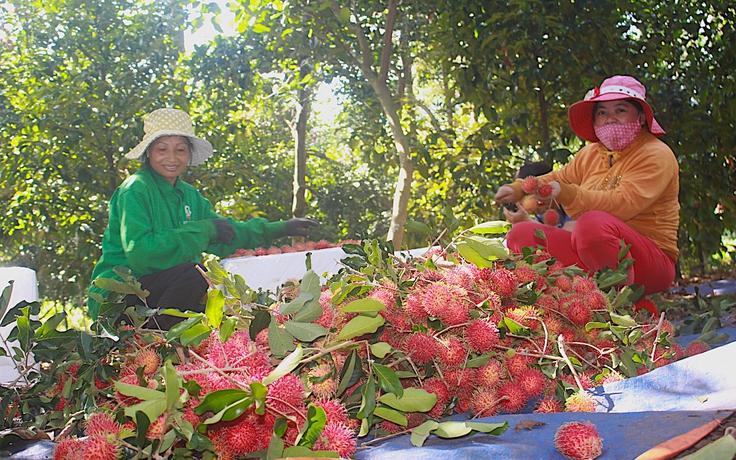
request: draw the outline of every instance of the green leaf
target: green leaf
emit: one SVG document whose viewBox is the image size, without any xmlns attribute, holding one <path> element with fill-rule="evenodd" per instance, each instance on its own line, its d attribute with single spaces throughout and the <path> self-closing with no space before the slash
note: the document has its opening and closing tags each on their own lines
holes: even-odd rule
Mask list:
<svg viewBox="0 0 736 460">
<path fill-rule="evenodd" d="M 468 360 L 465 365 L 466 368 L 474 368 L 481 367 L 487 364 L 494 355 L 495 357 L 495 353 L 487 353 Z"/>
<path fill-rule="evenodd" d="M 411 444 L 417 447 L 421 447 L 431 432 L 435 430 L 439 425 L 439 423 L 433 420 L 427 420 L 427 421 L 418 426 L 412 430 L 411 437 Z"/>
<path fill-rule="evenodd" d="M 350 22 L 351 13 L 349 8 L 347 7 L 342 7 L 340 10 L 339 15 L 339 19 L 341 23 L 345 24 Z"/>
<path fill-rule="evenodd" d="M 376 357 L 380 359 L 385 357 L 389 353 L 393 350 L 392 346 L 385 342 L 377 342 L 379 343 L 371 344 L 370 347 L 371 353 Z"/>
<path fill-rule="evenodd" d="M 512 224 L 506 221 L 489 221 L 477 225 L 467 230 L 477 234 L 504 234 L 508 232 L 511 228 Z"/>
<path fill-rule="evenodd" d="M 344 364 L 340 374 L 340 381 L 337 392 L 337 396 L 339 396 L 349 387 L 355 384 L 363 377 L 364 373 L 362 367 L 362 361 L 356 350 L 352 350 Z"/>
<path fill-rule="evenodd" d="M 471 235 L 466 237 L 464 241 L 482 257 L 489 260 L 493 260 L 507 257 L 509 253 L 507 248 L 503 245 L 503 240 L 498 238 L 489 239 L 484 237 Z"/>
<path fill-rule="evenodd" d="M 126 396 L 135 397 L 142 400 L 166 400 L 166 394 L 160 391 L 137 385 L 129 384 L 118 381 L 114 381 L 115 390 Z"/>
<path fill-rule="evenodd" d="M 311 342 L 318 338 L 327 334 L 328 332 L 324 327 L 318 324 L 310 323 L 305 323 L 293 321 L 285 321 L 283 324 L 287 331 L 297 339 L 303 342 Z"/>
<path fill-rule="evenodd" d="M 346 313 L 374 313 L 379 311 L 386 310 L 386 306 L 380 302 L 374 299 L 368 298 L 362 298 L 350 302 L 342 308 L 342 311 Z"/>
<path fill-rule="evenodd" d="M 408 232 L 417 233 L 428 236 L 431 236 L 433 233 L 429 226 L 424 223 L 411 220 L 407 220 L 405 224 L 405 230 Z"/>
<path fill-rule="evenodd" d="M 466 241 L 459 241 L 456 245 L 458 251 L 463 258 L 481 268 L 489 268 L 493 266 L 493 262 L 486 259 L 481 256 L 477 251 L 470 247 Z"/>
<path fill-rule="evenodd" d="M 371 375 L 361 389 L 361 394 L 362 396 L 360 408 L 356 416 L 361 419 L 365 419 L 372 415 L 376 405 L 375 393 L 376 394 L 374 381 L 372 375 Z"/>
<path fill-rule="evenodd" d="M 467 425 L 473 429 L 473 430 L 493 435 L 498 436 L 502 434 L 507 430 L 508 426 L 508 422 L 498 423 L 471 422 L 463 422 Z"/>
<path fill-rule="evenodd" d="M 308 302 L 314 299 L 313 295 L 307 292 L 300 292 L 295 299 L 288 303 L 280 305 L 279 312 L 282 315 L 290 315 L 295 313 L 299 311 Z"/>
<path fill-rule="evenodd" d="M 339 340 L 347 340 L 367 334 L 376 332 L 385 322 L 383 316 L 378 315 L 374 317 L 359 315 L 348 322 L 342 329 L 336 339 Z"/>
<path fill-rule="evenodd" d="M 268 393 L 268 389 L 263 383 L 259 382 L 253 382 L 249 385 L 251 389 L 251 397 L 253 398 L 256 408 L 256 413 L 259 415 L 263 415 L 265 412 L 265 400 Z"/>
<path fill-rule="evenodd" d="M 164 393 L 160 392 L 163 397 L 164 398 L 148 400 L 142 402 L 125 408 L 124 412 L 126 416 L 134 418 L 137 411 L 145 413 L 149 420 L 155 420 L 167 410 L 167 406 Z"/>
<path fill-rule="evenodd" d="M 727 432 L 723 437 L 701 448 L 697 451 L 684 457 L 680 457 L 681 460 L 711 460 L 732 459 L 736 454 L 736 439 L 734 439 L 733 435 Z"/>
<path fill-rule="evenodd" d="M 150 425 L 150 420 L 143 411 L 139 411 L 135 413 L 136 427 L 136 447 L 143 448 L 147 444 L 147 440 L 146 436 L 148 429 Z"/>
<path fill-rule="evenodd" d="M 205 315 L 210 326 L 214 328 L 218 328 L 220 327 L 223 315 L 223 310 L 225 303 L 225 298 L 223 292 L 218 289 L 208 291 L 207 296 L 207 301 L 205 309 Z"/>
<path fill-rule="evenodd" d="M 613 323 L 620 326 L 627 327 L 635 327 L 637 324 L 635 320 L 629 315 L 619 315 L 613 312 L 610 312 L 610 316 Z"/>
<path fill-rule="evenodd" d="M 295 348 L 294 337 L 287 331 L 279 326 L 278 321 L 271 321 L 268 327 L 268 339 L 269 347 L 274 355 L 278 357 L 284 356 Z"/>
<path fill-rule="evenodd" d="M 207 394 L 200 404 L 194 408 L 194 413 L 198 415 L 203 415 L 206 411 L 219 412 L 229 405 L 236 401 L 249 396 L 247 392 L 241 389 L 225 389 L 223 390 L 217 390 Z"/>
<path fill-rule="evenodd" d="M 181 390 L 181 379 L 172 364 L 170 360 L 167 360 L 164 366 L 164 371 L 165 391 L 167 407 L 172 407 L 179 399 L 181 395 L 180 388 Z"/>
<path fill-rule="evenodd" d="M 204 324 L 199 323 L 188 329 L 181 334 L 180 339 L 181 344 L 185 346 L 192 345 L 198 345 L 205 339 L 210 336 L 212 329 Z"/>
<path fill-rule="evenodd" d="M 327 422 L 327 417 L 323 407 L 313 405 L 315 404 L 309 404 L 306 423 L 302 431 L 301 438 L 298 442 L 297 445 L 312 449 L 314 445 L 321 435 Z"/>
<path fill-rule="evenodd" d="M 394 393 L 399 398 L 403 397 L 404 390 L 402 385 L 394 370 L 387 366 L 379 364 L 372 365 L 373 371 L 377 378 L 377 383 L 382 390 L 387 393 Z"/>
<path fill-rule="evenodd" d="M 317 302 L 320 297 L 321 291 L 321 287 L 320 278 L 318 274 L 311 269 L 308 269 L 299 284 L 300 293 L 308 293 L 312 295 L 313 299 Z"/>
<path fill-rule="evenodd" d="M 133 287 L 127 284 L 114 279 L 108 278 L 100 278 L 93 281 L 94 285 L 102 289 L 126 295 L 131 294 L 135 295 L 136 291 Z"/>
<path fill-rule="evenodd" d="M 235 328 L 238 321 L 236 317 L 229 317 L 223 322 L 222 322 L 219 333 L 219 338 L 222 343 L 226 342 L 231 335 L 235 332 Z"/>
<path fill-rule="evenodd" d="M 308 323 L 319 319 L 322 315 L 324 311 L 322 305 L 317 301 L 310 301 L 301 309 L 293 316 L 293 320 L 299 322 Z"/>
<path fill-rule="evenodd" d="M 471 432 L 473 429 L 463 422 L 452 421 L 440 422 L 438 426 L 434 431 L 434 434 L 440 437 L 445 438 L 455 438 L 464 436 Z"/>
<path fill-rule="evenodd" d="M 387 407 L 383 406 L 377 406 L 373 413 L 376 416 L 394 423 L 401 426 L 408 426 L 408 421 L 403 413 Z"/>
<path fill-rule="evenodd" d="M 277 367 L 265 378 L 263 380 L 263 385 L 268 385 L 283 376 L 290 373 L 298 366 L 303 356 L 303 350 L 301 345 L 297 345 L 295 350 L 291 354 L 281 361 Z"/>
<path fill-rule="evenodd" d="M 271 320 L 271 314 L 266 310 L 259 310 L 255 312 L 254 317 L 250 324 L 249 329 L 249 335 L 251 340 L 255 341 L 258 333 L 265 329 L 269 327 Z"/>
<path fill-rule="evenodd" d="M 426 412 L 432 409 L 436 402 L 436 395 L 428 392 L 422 389 L 414 388 L 406 388 L 403 395 L 400 399 L 394 393 L 388 393 L 384 394 L 379 397 L 380 402 L 403 412 Z"/>
</svg>

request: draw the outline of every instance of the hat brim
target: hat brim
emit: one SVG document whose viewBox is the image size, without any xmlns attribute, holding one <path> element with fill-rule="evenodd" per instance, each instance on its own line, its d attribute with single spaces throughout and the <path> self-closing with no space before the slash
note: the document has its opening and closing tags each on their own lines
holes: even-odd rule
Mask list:
<svg viewBox="0 0 736 460">
<path fill-rule="evenodd" d="M 625 94 L 612 92 L 602 94 L 597 97 L 587 100 L 576 102 L 568 109 L 568 119 L 573 132 L 580 137 L 590 142 L 598 142 L 599 140 L 595 133 L 593 119 L 593 111 L 596 103 L 605 101 L 624 100 L 635 100 L 641 104 L 647 123 L 648 130 L 654 135 L 658 137 L 666 133 L 653 116 L 653 111 L 650 105 L 644 100 Z"/>
<path fill-rule="evenodd" d="M 192 142 L 189 165 L 194 166 L 204 163 L 207 158 L 213 154 L 213 147 L 209 141 L 191 135 L 180 131 L 158 131 L 153 135 L 145 135 L 140 143 L 124 156 L 127 158 L 137 160 L 143 162 L 143 158 L 145 154 L 146 149 L 157 139 L 164 136 L 179 136 L 186 137 Z"/>
</svg>

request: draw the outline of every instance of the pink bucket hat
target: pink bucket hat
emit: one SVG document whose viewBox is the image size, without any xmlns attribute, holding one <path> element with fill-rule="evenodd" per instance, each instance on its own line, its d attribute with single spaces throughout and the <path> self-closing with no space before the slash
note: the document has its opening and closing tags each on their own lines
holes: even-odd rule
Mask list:
<svg viewBox="0 0 736 460">
<path fill-rule="evenodd" d="M 591 142 L 599 142 L 594 130 L 593 117 L 593 110 L 596 102 L 630 99 L 638 101 L 641 105 L 646 118 L 648 130 L 657 137 L 666 133 L 653 116 L 653 110 L 645 99 L 646 91 L 643 85 L 633 77 L 627 76 L 613 76 L 603 81 L 600 88 L 596 87 L 588 92 L 583 100 L 575 103 L 568 109 L 568 117 L 572 130 L 580 137 Z"/>
</svg>

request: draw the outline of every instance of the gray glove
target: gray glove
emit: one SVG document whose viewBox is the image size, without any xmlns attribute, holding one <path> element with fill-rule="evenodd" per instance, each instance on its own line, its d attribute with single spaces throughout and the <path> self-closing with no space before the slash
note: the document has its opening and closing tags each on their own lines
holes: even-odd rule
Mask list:
<svg viewBox="0 0 736 460">
<path fill-rule="evenodd" d="M 286 230 L 288 236 L 300 236 L 304 237 L 308 236 L 308 229 L 314 227 L 321 225 L 319 222 L 313 219 L 309 218 L 292 218 L 287 221 Z"/>
<path fill-rule="evenodd" d="M 229 244 L 231 243 L 235 234 L 235 230 L 231 222 L 226 219 L 222 218 L 213 219 L 213 222 L 217 231 L 217 237 L 216 242 L 220 243 Z"/>
</svg>

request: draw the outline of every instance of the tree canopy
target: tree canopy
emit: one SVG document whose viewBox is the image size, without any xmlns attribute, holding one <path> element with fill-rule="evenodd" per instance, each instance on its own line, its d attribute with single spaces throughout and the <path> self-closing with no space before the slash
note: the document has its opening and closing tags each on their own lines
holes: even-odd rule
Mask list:
<svg viewBox="0 0 736 460">
<path fill-rule="evenodd" d="M 196 18 L 187 17 L 187 2 L 114 0 L 10 0 L 0 11 L 5 26 L 0 33 L 0 199 L 0 240 L 3 262 L 36 269 L 43 296 L 81 303 L 106 225 L 108 201 L 116 186 L 139 166 L 123 157 L 142 137 L 142 116 L 163 105 L 190 111 L 198 133 L 212 142 L 216 153 L 204 166 L 190 169 L 184 179 L 197 185 L 221 212 L 242 220 L 259 215 L 274 220 L 291 216 L 295 177 L 295 114 L 320 84 L 331 84 L 342 103 L 342 113 L 328 124 L 309 111 L 302 137 L 306 153 L 302 208 L 323 222 L 315 237 L 336 241 L 363 236 L 388 238 L 406 247 L 429 244 L 445 226 L 498 218 L 492 194 L 526 160 L 544 160 L 562 165 L 583 145 L 567 125 L 566 108 L 611 74 L 631 74 L 644 83 L 656 114 L 681 165 L 681 268 L 704 270 L 736 227 L 735 87 L 734 8 L 729 2 L 579 1 L 552 0 L 464 1 L 387 0 L 383 2 L 313 0 L 295 3 L 242 1 L 234 5 L 241 24 L 235 37 L 220 36 L 188 53 L 183 48 L 183 32 Z"/>
</svg>

